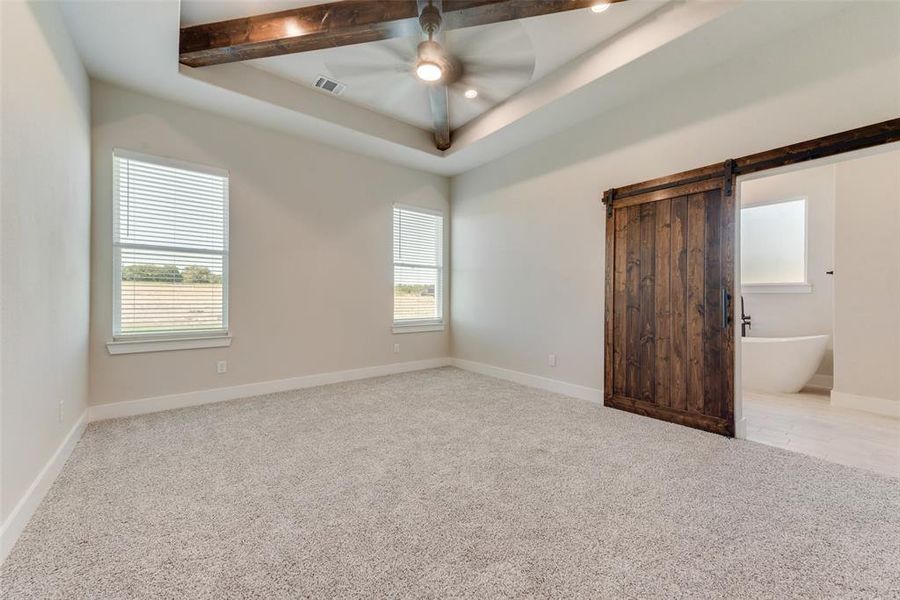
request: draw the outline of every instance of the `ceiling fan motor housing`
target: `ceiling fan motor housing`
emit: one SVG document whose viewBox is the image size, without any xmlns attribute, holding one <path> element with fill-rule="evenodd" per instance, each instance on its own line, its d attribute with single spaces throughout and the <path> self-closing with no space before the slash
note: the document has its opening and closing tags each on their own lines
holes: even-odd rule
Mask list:
<svg viewBox="0 0 900 600">
<path fill-rule="evenodd" d="M 442 72 L 440 83 L 444 85 L 452 84 L 462 76 L 462 65 L 460 61 L 451 55 L 438 43 L 434 41 L 429 40 L 419 43 L 417 53 L 417 65 L 425 62 L 435 64 L 439 66 Z"/>
</svg>

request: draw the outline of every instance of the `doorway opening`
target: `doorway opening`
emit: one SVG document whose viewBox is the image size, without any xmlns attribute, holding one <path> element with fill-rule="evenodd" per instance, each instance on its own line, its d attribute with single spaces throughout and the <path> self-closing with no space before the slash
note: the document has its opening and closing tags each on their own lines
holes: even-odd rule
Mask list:
<svg viewBox="0 0 900 600">
<path fill-rule="evenodd" d="M 735 308 L 737 332 L 736 436 L 900 478 L 900 313 L 897 309 L 900 292 L 900 144 L 895 143 L 742 176 L 737 180 L 737 278 L 740 300 Z"/>
</svg>

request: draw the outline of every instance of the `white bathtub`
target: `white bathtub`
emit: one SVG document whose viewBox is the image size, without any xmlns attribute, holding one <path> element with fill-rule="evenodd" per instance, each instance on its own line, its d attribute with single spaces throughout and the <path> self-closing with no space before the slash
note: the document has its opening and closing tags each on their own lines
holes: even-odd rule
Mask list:
<svg viewBox="0 0 900 600">
<path fill-rule="evenodd" d="M 742 385 L 745 389 L 756 391 L 788 393 L 798 392 L 814 375 L 824 356 L 830 336 L 826 335 L 779 338 L 749 337 L 741 338 L 741 357 Z"/>
</svg>

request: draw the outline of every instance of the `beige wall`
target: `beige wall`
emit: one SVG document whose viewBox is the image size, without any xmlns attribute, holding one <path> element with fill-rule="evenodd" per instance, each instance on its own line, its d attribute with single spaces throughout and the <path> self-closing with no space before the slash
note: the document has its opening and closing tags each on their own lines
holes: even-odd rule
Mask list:
<svg viewBox="0 0 900 600">
<path fill-rule="evenodd" d="M 2 256 L 0 344 L 0 414 L 2 442 L 2 481 L 0 497 L 0 515 L 4 522 L 86 409 L 88 378 L 89 220 L 90 211 L 89 164 L 90 137 L 88 80 L 54 5 L 47 3 L 0 2 L 2 73 L 2 157 L 0 161 L 0 193 L 2 197 Z M 64 402 L 60 420 L 59 403 Z"/>
<path fill-rule="evenodd" d="M 449 331 L 392 335 L 392 203 L 396 202 L 448 210 L 448 180 L 228 119 L 95 81 L 92 87 L 93 139 L 93 219 L 91 315 L 91 402 L 99 404 L 449 355 Z M 230 328 L 233 335 L 232 347 L 110 356 L 104 344 L 111 338 L 112 315 L 111 194 L 111 154 L 115 147 L 224 168 L 230 171 Z M 228 373 L 217 375 L 215 362 L 228 361 Z M 393 353 L 393 343 L 400 343 L 400 353 Z"/>
<path fill-rule="evenodd" d="M 775 39 L 741 57 L 667 87 L 663 92 L 592 120 L 453 179 L 452 300 L 453 304 L 453 356 L 596 388 L 602 387 L 603 343 L 604 212 L 600 200 L 603 190 L 787 144 L 900 116 L 900 35 L 900 3 L 862 5 Z M 548 367 L 547 354 L 558 354 L 558 367 Z"/>
<path fill-rule="evenodd" d="M 836 164 L 836 187 L 837 203 L 835 257 L 835 394 L 852 394 L 846 404 L 853 406 L 857 396 L 900 402 L 900 270 L 900 152 L 894 151 Z M 892 412 L 900 417 L 900 411 L 895 407 Z"/>
<path fill-rule="evenodd" d="M 833 335 L 833 277 L 825 274 L 834 268 L 835 165 L 827 165 L 745 181 L 741 184 L 740 197 L 742 206 L 800 197 L 807 197 L 807 278 L 813 289 L 808 293 L 761 293 L 748 290 L 743 292 L 746 310 L 752 317 L 752 327 L 748 335 L 760 337 L 800 336 L 822 334 Z M 832 342 L 818 370 L 819 374 L 830 376 L 833 372 Z"/>
</svg>

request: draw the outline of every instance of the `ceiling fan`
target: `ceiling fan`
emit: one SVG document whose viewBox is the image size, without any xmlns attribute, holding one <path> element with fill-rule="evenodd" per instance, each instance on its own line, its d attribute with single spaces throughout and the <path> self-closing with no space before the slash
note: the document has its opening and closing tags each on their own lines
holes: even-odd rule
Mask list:
<svg viewBox="0 0 900 600">
<path fill-rule="evenodd" d="M 372 44 L 366 56 L 372 59 L 385 49 L 390 56 L 388 64 L 348 65 L 326 65 L 337 77 L 377 77 L 399 72 L 426 90 L 434 125 L 436 146 L 443 150 L 450 146 L 450 98 L 460 94 L 465 98 L 495 104 L 491 94 L 499 85 L 504 98 L 529 82 L 534 70 L 534 55 L 527 41 L 528 55 L 507 64 L 492 63 L 484 58 L 507 54 L 509 43 L 485 51 L 485 40 L 496 42 L 506 24 L 525 38 L 529 38 L 517 20 L 588 8 L 596 14 L 623 0 L 338 0 L 327 2 L 317 1 L 302 7 L 180 28 L 179 63 L 194 68 L 388 40 L 416 39 L 416 46 L 407 50 L 394 45 Z M 524 85 L 517 87 L 508 83 L 516 78 Z M 486 31 L 481 25 L 502 24 Z M 443 34 L 453 30 L 452 38 Z M 509 87 L 502 90 L 504 80 Z M 467 105 L 455 104 L 458 109 Z"/>
<path fill-rule="evenodd" d="M 367 61 L 363 63 L 327 62 L 326 66 L 335 77 L 344 81 L 365 85 L 367 80 L 381 82 L 392 74 L 407 76 L 426 89 L 433 122 L 435 143 L 438 149 L 445 150 L 450 147 L 451 128 L 450 113 L 453 104 L 460 106 L 457 102 L 476 101 L 484 105 L 493 105 L 498 102 L 495 90 L 509 91 L 523 87 L 531 80 L 535 64 L 534 55 L 527 36 L 517 23 L 503 23 L 491 30 L 478 29 L 458 30 L 452 40 L 443 35 L 442 28 L 441 0 L 419 0 L 420 11 L 418 21 L 421 33 L 413 39 L 417 40 L 414 46 L 392 43 L 373 45 Z M 481 58 L 487 54 L 495 54 L 499 51 L 512 52 L 513 57 L 500 61 Z"/>
</svg>

